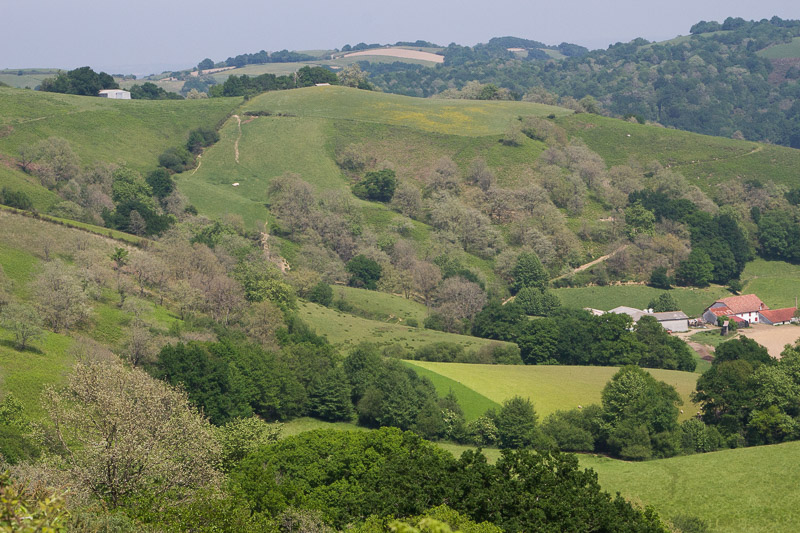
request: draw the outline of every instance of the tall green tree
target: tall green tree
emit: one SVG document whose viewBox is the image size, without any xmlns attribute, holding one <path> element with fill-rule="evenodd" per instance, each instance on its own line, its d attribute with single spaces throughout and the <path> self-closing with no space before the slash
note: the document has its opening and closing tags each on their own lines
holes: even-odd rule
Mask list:
<svg viewBox="0 0 800 533">
<path fill-rule="evenodd" d="M 512 272 L 513 281 L 511 285 L 511 290 L 515 294 L 523 288 L 528 287 L 537 288 L 541 290 L 545 289 L 549 280 L 549 277 L 537 255 L 533 252 L 523 252 L 519 256 Z"/>
</svg>

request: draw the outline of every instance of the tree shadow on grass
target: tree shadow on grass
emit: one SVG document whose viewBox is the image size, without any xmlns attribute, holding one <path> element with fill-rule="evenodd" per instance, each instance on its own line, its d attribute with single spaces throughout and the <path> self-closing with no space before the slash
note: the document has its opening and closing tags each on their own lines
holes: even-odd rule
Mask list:
<svg viewBox="0 0 800 533">
<path fill-rule="evenodd" d="M 44 355 L 44 352 L 38 348 L 30 345 L 26 346 L 24 350 L 20 350 L 16 342 L 11 340 L 0 340 L 0 345 L 14 350 L 18 352 L 31 353 L 33 354 Z"/>
</svg>

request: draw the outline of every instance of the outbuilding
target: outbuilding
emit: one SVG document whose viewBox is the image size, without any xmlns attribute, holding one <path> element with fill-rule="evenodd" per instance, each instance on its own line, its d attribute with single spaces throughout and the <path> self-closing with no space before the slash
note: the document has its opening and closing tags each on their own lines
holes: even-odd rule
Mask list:
<svg viewBox="0 0 800 533">
<path fill-rule="evenodd" d="M 111 99 L 120 99 L 127 100 L 131 99 L 131 93 L 128 91 L 120 89 L 107 89 L 99 91 L 98 96 L 101 97 Z"/>
<path fill-rule="evenodd" d="M 762 323 L 770 325 L 779 325 L 788 324 L 796 321 L 795 316 L 796 308 L 782 308 L 784 309 L 766 310 L 762 311 L 759 313 Z"/>
</svg>

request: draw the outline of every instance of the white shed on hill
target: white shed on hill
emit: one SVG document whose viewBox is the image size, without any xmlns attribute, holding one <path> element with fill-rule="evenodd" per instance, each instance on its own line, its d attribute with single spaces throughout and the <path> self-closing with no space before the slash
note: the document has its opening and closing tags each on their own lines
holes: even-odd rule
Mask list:
<svg viewBox="0 0 800 533">
<path fill-rule="evenodd" d="M 131 99 L 131 93 L 128 91 L 120 89 L 107 89 L 99 91 L 98 96 L 100 97 L 112 99 Z"/>
</svg>

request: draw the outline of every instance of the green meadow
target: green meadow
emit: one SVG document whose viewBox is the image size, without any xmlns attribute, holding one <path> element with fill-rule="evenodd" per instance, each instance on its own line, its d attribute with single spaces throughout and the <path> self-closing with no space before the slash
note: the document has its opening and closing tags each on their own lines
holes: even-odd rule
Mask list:
<svg viewBox="0 0 800 533">
<path fill-rule="evenodd" d="M 678 515 L 696 516 L 707 522 L 712 532 L 766 532 L 795 532 L 800 521 L 800 506 L 798 506 L 797 471 L 800 460 L 800 442 L 791 442 L 778 445 L 726 450 L 710 453 L 641 462 L 628 462 L 590 455 L 579 456 L 581 466 L 597 471 L 600 485 L 609 492 L 619 492 L 627 499 L 654 507 L 662 517 L 668 519 Z"/>
<path fill-rule="evenodd" d="M 698 134 L 648 125 L 642 125 L 585 113 L 561 118 L 557 121 L 571 134 L 581 139 L 604 159 L 609 166 L 627 164 L 633 161 L 643 165 L 655 161 L 680 172 L 692 183 L 707 191 L 715 184 L 732 179 L 756 179 L 790 185 L 796 184 L 797 177 L 796 170 L 800 162 L 800 153 L 796 149 Z"/>
<path fill-rule="evenodd" d="M 566 410 L 601 402 L 601 391 L 619 368 L 614 367 L 566 366 L 535 365 L 531 366 L 487 365 L 409 361 L 409 363 L 453 380 L 497 403 L 518 396 L 529 398 L 533 403 L 537 413 L 542 417 L 558 410 Z M 690 393 L 695 390 L 698 374 L 685 372 L 657 369 L 647 369 L 654 377 L 675 387 L 683 400 L 681 420 L 690 418 L 699 411 L 689 398 Z"/>
<path fill-rule="evenodd" d="M 791 40 L 791 42 L 777 45 L 766 48 L 757 52 L 757 55 L 769 59 L 800 58 L 800 37 L 796 37 Z"/>
<path fill-rule="evenodd" d="M 333 286 L 334 294 L 334 300 L 342 300 L 354 308 L 361 315 L 374 320 L 397 322 L 404 322 L 410 318 L 416 320 L 421 325 L 428 314 L 427 309 L 424 304 L 419 303 L 414 300 L 387 293 L 337 285 Z"/>
<path fill-rule="evenodd" d="M 328 341 L 342 350 L 346 350 L 364 341 L 374 343 L 380 346 L 399 345 L 409 350 L 413 350 L 427 344 L 438 342 L 451 342 L 461 345 L 468 351 L 496 341 L 420 328 L 416 328 L 397 324 L 370 320 L 304 301 L 299 307 L 299 316 L 313 327 L 317 334 L 327 337 Z"/>
<path fill-rule="evenodd" d="M 404 363 L 414 369 L 418 375 L 429 379 L 434 385 L 437 391 L 440 396 L 445 396 L 451 392 L 455 395 L 463 411 L 466 420 L 471 421 L 485 414 L 487 410 L 492 409 L 500 410 L 501 406 L 500 403 L 493 401 L 479 393 L 455 380 L 447 377 L 437 372 L 427 369 L 413 361 L 405 361 Z"/>
<path fill-rule="evenodd" d="M 665 291 L 644 285 L 611 285 L 607 286 L 596 286 L 553 289 L 565 307 L 584 308 L 589 307 L 606 311 L 619 306 L 627 306 L 641 309 L 646 308 L 650 301 Z M 675 288 L 669 291 L 681 310 L 691 317 L 698 316 L 717 299 L 733 295 L 726 288 L 717 286 L 713 286 L 705 289 Z"/>
<path fill-rule="evenodd" d="M 84 163 L 103 161 L 115 163 L 122 162 L 140 171 L 150 170 L 156 166 L 158 155 L 167 148 L 184 144 L 191 130 L 202 126 L 214 127 L 228 115 L 241 102 L 241 98 L 231 98 L 177 101 L 109 100 L 102 98 L 57 94 L 6 88 L 0 88 L 0 152 L 16 158 L 21 146 L 32 144 L 53 136 L 65 138 Z"/>
<path fill-rule="evenodd" d="M 780 261 L 769 261 L 759 258 L 747 264 L 742 275 L 742 280 L 744 284 L 743 293 L 754 293 L 771 308 L 775 309 L 796 306 L 796 298 L 800 297 L 800 266 Z"/>
</svg>

